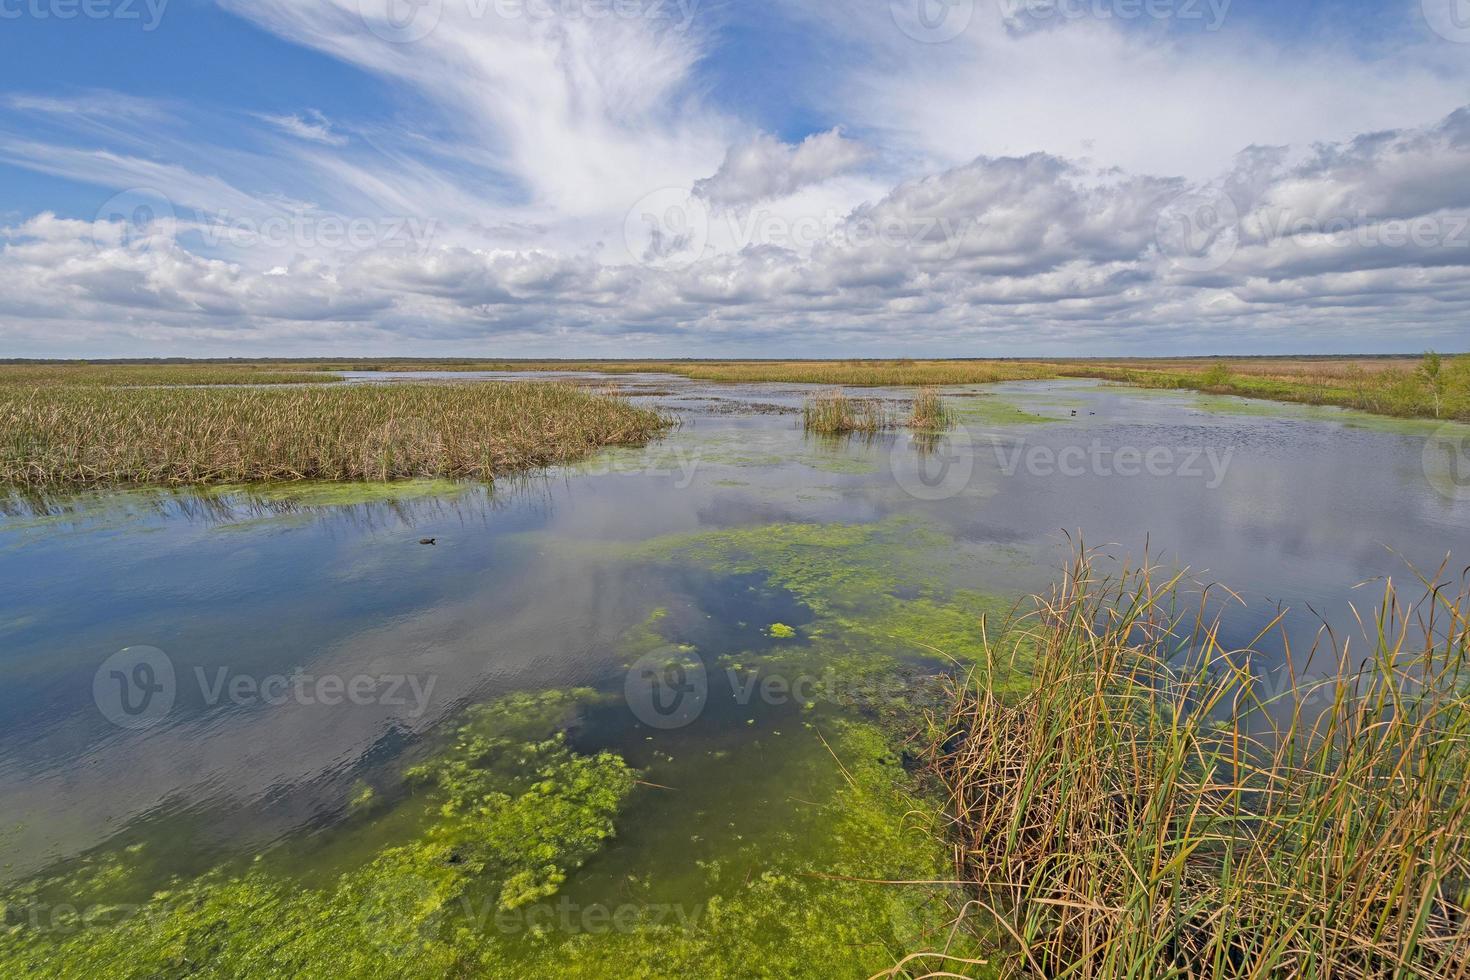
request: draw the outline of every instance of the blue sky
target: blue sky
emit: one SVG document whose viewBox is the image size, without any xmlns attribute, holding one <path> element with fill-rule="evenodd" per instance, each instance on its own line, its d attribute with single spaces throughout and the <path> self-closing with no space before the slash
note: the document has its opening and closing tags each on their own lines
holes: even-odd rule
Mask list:
<svg viewBox="0 0 1470 980">
<path fill-rule="evenodd" d="M 85 0 L 0 0 L 0 354 L 22 356 L 398 353 L 553 356 L 790 355 L 1040 355 L 1380 351 L 1470 348 L 1470 199 L 1470 0 L 1274 3 L 1263 0 L 887 0 L 844 7 L 804 0 Z"/>
</svg>

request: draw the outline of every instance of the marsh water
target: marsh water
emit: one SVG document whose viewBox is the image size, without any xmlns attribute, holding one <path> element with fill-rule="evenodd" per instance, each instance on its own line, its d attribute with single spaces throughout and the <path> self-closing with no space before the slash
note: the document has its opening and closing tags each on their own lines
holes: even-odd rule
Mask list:
<svg viewBox="0 0 1470 980">
<path fill-rule="evenodd" d="M 385 487 L 243 487 L 204 492 L 135 491 L 11 503 L 0 524 L 0 840 L 9 881 L 50 875 L 117 853 L 136 854 L 135 894 L 222 868 L 227 875 L 262 868 L 299 888 L 316 888 L 425 831 L 434 801 L 404 774 L 445 752 L 476 705 L 512 705 L 498 734 L 533 742 L 560 733 L 575 754 L 616 753 L 642 780 L 618 808 L 615 834 L 565 868 L 541 895 L 699 928 L 734 957 L 750 934 L 809 906 L 823 874 L 908 879 L 925 860 L 889 846 L 886 809 L 833 830 L 839 797 L 865 782 L 858 761 L 902 774 L 903 752 L 883 726 L 933 696 L 923 679 L 978 657 L 980 616 L 994 623 L 1054 580 L 1078 540 L 1119 559 L 1190 568 L 1192 581 L 1228 584 L 1243 600 L 1227 619 L 1226 646 L 1242 645 L 1285 608 L 1285 630 L 1307 645 L 1323 626 L 1355 632 L 1354 607 L 1372 607 L 1375 580 L 1470 557 L 1470 495 L 1453 492 L 1425 445 L 1436 426 L 1332 410 L 1077 382 L 1015 383 L 944 391 L 960 427 L 932 445 L 905 432 L 842 440 L 805 435 L 798 411 L 809 385 L 708 385 L 663 375 L 576 376 L 674 414 L 679 426 L 647 448 L 610 450 L 580 464 L 490 486 L 427 480 Z M 855 934 L 883 922 L 875 963 L 925 934 L 910 906 L 872 905 L 864 891 L 840 899 Z M 575 943 L 582 953 L 636 940 L 547 917 L 531 941 L 509 926 L 508 962 L 536 956 L 536 944 Z M 434 376 L 371 374 L 351 383 L 427 383 Z M 739 905 L 756 880 L 768 888 L 757 911 Z M 829 941 L 859 948 L 838 919 Z M 901 405 L 908 391 L 864 391 Z"/>
</svg>

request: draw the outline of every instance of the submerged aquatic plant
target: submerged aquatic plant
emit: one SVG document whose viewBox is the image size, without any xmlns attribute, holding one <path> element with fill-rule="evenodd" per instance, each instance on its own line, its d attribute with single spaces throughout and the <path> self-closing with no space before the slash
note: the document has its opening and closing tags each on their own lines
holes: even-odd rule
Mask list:
<svg viewBox="0 0 1470 980">
<path fill-rule="evenodd" d="M 567 725 L 601 698 L 589 690 L 518 694 L 471 709 L 448 747 L 408 773 L 430 803 L 414 835 L 354 857 L 334 879 L 308 883 L 296 878 L 295 862 L 268 854 L 241 872 L 224 868 L 154 887 L 141 846 L 88 863 L 83 872 L 0 890 L 0 976 L 76 978 L 236 977 L 581 978 L 677 976 L 711 977 L 863 976 L 894 961 L 926 935 L 953 897 L 943 883 L 888 888 L 875 877 L 928 882 L 941 877 L 945 855 L 928 806 L 921 812 L 887 734 L 871 724 L 843 720 L 778 738 L 782 753 L 761 751 L 724 762 L 712 784 L 644 785 L 654 792 L 634 803 L 636 772 L 613 753 L 579 754 L 547 727 Z M 706 849 L 684 842 L 689 825 L 735 828 L 729 814 L 680 810 L 686 792 L 704 801 L 730 799 L 723 774 L 743 765 L 742 801 L 784 797 L 797 779 L 801 798 L 780 804 L 789 821 L 772 836 L 729 835 Z M 660 853 L 615 854 L 615 829 L 630 829 L 635 805 L 639 820 L 663 820 L 661 832 L 643 843 Z M 586 874 L 596 861 L 637 872 L 617 875 L 608 893 Z M 378 840 L 370 828 L 372 802 L 354 818 L 363 840 Z M 76 913 L 52 920 L 56 901 Z M 658 859 L 670 852 L 688 856 L 671 865 Z M 679 872 L 661 880 L 650 864 Z"/>
<path fill-rule="evenodd" d="M 448 750 L 408 772 L 437 803 L 419 837 L 379 850 L 323 887 L 309 887 L 257 865 L 239 874 L 222 868 L 117 902 L 110 897 L 139 870 L 136 849 L 98 861 L 82 873 L 33 881 L 0 892 L 0 977 L 381 977 L 510 976 L 505 946 L 479 928 L 470 911 L 484 893 L 486 915 L 514 911 L 559 893 L 567 877 L 615 837 L 615 821 L 634 789 L 637 773 L 613 753 L 580 754 L 571 750 L 560 730 L 545 739 L 546 729 L 594 695 L 589 690 L 515 695 L 471 709 Z M 52 896 L 87 913 L 74 922 L 35 917 L 35 910 L 52 908 Z"/>
<path fill-rule="evenodd" d="M 1181 612 L 1180 578 L 1157 583 L 1150 569 L 1100 578 L 1085 552 L 1023 630 L 1034 669 L 1030 693 L 1007 700 L 982 680 L 960 683 L 928 754 L 945 788 L 958 874 L 972 887 L 1017 975 L 1082 977 L 1465 977 L 1470 971 L 1470 795 L 1463 791 L 1470 757 L 1470 591 L 1429 585 L 1424 601 L 1406 605 L 1390 583 L 1365 631 L 1366 649 L 1343 643 L 1327 676 L 1312 680 L 1305 660 L 1285 646 L 1282 672 L 1259 677 L 1242 653 L 1219 648 L 1219 613 Z"/>
</svg>

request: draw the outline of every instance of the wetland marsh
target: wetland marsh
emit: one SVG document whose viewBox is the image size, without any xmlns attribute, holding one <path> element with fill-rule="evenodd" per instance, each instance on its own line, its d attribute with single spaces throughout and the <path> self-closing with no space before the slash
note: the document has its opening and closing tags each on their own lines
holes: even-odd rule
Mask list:
<svg viewBox="0 0 1470 980">
<path fill-rule="evenodd" d="M 1190 568 L 1188 582 L 1227 584 L 1238 596 L 1215 641 L 1228 651 L 1252 645 L 1267 626 L 1305 649 L 1325 626 L 1347 636 L 1379 580 L 1470 554 L 1470 502 L 1435 422 L 1081 380 L 1031 380 L 940 388 L 949 428 L 942 435 L 900 427 L 833 437 L 803 431 L 803 405 L 828 389 L 796 382 L 723 384 L 638 372 L 530 377 L 618 390 L 620 404 L 676 420 L 671 430 L 493 484 L 437 478 L 379 484 L 301 483 L 12 495 L 0 521 L 0 577 L 6 582 L 0 775 L 6 913 L 0 967 L 7 976 L 872 976 L 923 950 L 945 950 L 947 969 L 987 977 L 1007 963 L 1004 938 L 979 921 L 952 922 L 974 893 L 955 880 L 942 788 L 922 767 L 923 742 L 951 711 L 950 679 L 983 676 L 988 690 L 1023 695 L 1031 671 L 998 658 L 1009 620 L 1058 579 L 1079 539 L 1103 549 L 1098 560 Z M 416 392 L 434 373 L 348 372 L 338 388 Z M 909 418 L 913 389 L 866 388 L 894 418 Z M 456 373 L 465 388 L 525 375 Z"/>
</svg>

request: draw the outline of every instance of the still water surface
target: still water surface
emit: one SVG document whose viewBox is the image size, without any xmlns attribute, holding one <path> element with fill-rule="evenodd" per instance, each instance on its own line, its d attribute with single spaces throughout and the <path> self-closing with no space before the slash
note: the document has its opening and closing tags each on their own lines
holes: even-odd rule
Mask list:
<svg viewBox="0 0 1470 980">
<path fill-rule="evenodd" d="M 680 798 L 650 792 L 612 854 L 587 875 L 688 870 L 658 842 L 677 813 L 679 854 L 696 856 L 708 835 L 770 836 L 788 816 L 770 779 L 813 763 L 807 748 L 790 748 L 800 704 L 734 704 L 716 666 L 809 641 L 804 632 L 824 611 L 756 565 L 689 556 L 677 544 L 703 532 L 780 533 L 790 525 L 878 528 L 861 559 L 868 571 L 830 589 L 858 609 L 872 588 L 899 602 L 921 599 L 922 588 L 881 583 L 882 566 L 924 568 L 950 589 L 1009 603 L 1052 582 L 1077 535 L 1115 555 L 1188 566 L 1197 580 L 1225 582 L 1246 600 L 1226 641 L 1243 643 L 1282 606 L 1293 610 L 1287 627 L 1308 640 L 1322 621 L 1348 628 L 1357 584 L 1470 556 L 1470 503 L 1437 490 L 1425 473 L 1426 424 L 1372 419 L 1354 413 L 1072 382 L 1020 383 L 948 391 L 963 427 L 936 447 L 919 447 L 907 433 L 838 441 L 805 436 L 797 409 L 813 389 L 798 385 L 707 385 L 662 375 L 592 378 L 677 415 L 681 425 L 659 443 L 498 486 L 422 482 L 355 499 L 350 492 L 113 493 L 11 508 L 0 521 L 0 816 L 8 876 L 23 876 L 101 846 L 146 839 L 160 846 L 159 873 L 198 871 L 220 861 L 310 839 L 322 855 L 364 785 L 392 795 L 395 773 L 467 706 L 510 692 L 586 686 L 621 693 L 640 629 L 698 658 L 714 678 L 698 725 L 662 731 L 619 704 L 582 716 L 573 735 L 585 746 L 617 748 L 652 781 L 679 785 Z M 143 724 L 115 723 L 122 684 L 157 680 L 171 670 L 169 710 Z M 98 666 L 118 651 L 139 646 L 161 651 L 160 671 L 114 679 Z M 899 639 L 893 651 L 915 663 L 938 659 Z M 354 381 L 415 383 L 433 376 L 376 374 Z"/>
</svg>

